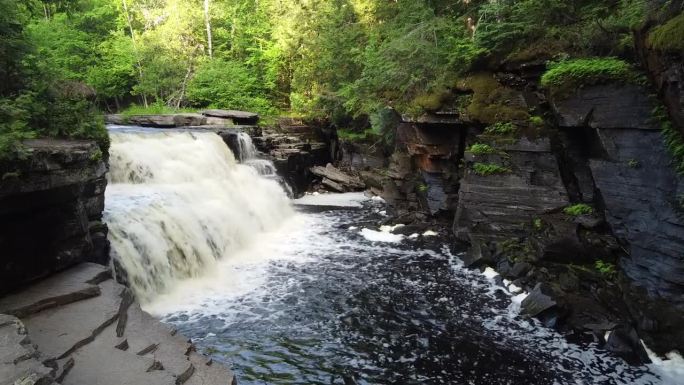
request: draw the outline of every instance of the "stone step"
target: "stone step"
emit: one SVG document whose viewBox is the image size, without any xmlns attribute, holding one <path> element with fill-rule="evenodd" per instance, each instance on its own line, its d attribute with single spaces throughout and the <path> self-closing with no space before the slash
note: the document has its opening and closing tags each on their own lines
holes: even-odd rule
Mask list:
<svg viewBox="0 0 684 385">
<path fill-rule="evenodd" d="M 116 321 L 122 300 L 121 295 L 125 288 L 110 279 L 98 285 L 102 295 L 50 309 L 23 319 L 23 320 L 31 335 L 32 340 L 47 359 L 62 359 L 80 347 L 89 343 L 106 327 Z"/>
<path fill-rule="evenodd" d="M 101 265 L 90 263 L 83 263 L 31 286 L 24 290 L 0 299 L 0 313 L 13 315 L 19 318 L 23 318 L 47 309 L 98 296 L 101 292 L 97 284 L 111 277 L 111 270 Z"/>
</svg>

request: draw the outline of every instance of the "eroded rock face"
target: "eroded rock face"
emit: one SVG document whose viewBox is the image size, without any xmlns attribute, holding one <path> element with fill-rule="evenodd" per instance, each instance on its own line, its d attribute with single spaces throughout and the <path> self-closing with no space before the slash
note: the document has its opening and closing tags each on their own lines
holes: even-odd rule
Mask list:
<svg viewBox="0 0 684 385">
<path fill-rule="evenodd" d="M 409 215 L 416 212 L 420 216 L 454 212 L 458 189 L 459 171 L 458 161 L 463 153 L 466 131 L 459 121 L 449 116 L 424 116 L 417 119 L 405 119 L 397 126 L 395 152 L 389 160 L 389 169 L 382 190 L 382 195 L 394 208 L 398 215 Z"/>
<path fill-rule="evenodd" d="M 586 147 L 599 145 L 600 151 L 585 152 L 586 163 L 589 167 L 597 196 L 595 200 L 604 211 L 606 220 L 623 250 L 619 263 L 627 280 L 622 287 L 623 297 L 632 318 L 638 321 L 637 333 L 654 350 L 661 353 L 684 347 L 684 333 L 674 325 L 684 323 L 684 217 L 677 197 L 684 192 L 684 178 L 676 174 L 662 135 L 653 122 L 646 89 L 605 86 L 592 87 L 595 98 L 574 99 L 575 108 L 567 108 L 567 101 L 554 101 L 553 105 L 560 121 L 570 126 L 569 130 L 591 130 L 591 137 L 596 138 Z M 592 111 L 587 120 L 577 119 L 574 111 Z"/>
<path fill-rule="evenodd" d="M 0 272 L 0 293 L 4 293 L 30 281 L 47 275 L 84 261 L 106 263 L 108 259 L 107 227 L 101 220 L 104 207 L 104 191 L 107 184 L 105 174 L 107 169 L 100 148 L 92 141 L 32 140 L 25 143 L 30 155 L 26 159 L 2 166 L 3 179 L 0 185 L 0 247 L 2 251 L 2 268 Z"/>
<path fill-rule="evenodd" d="M 559 127 L 623 128 L 644 129 L 658 129 L 658 124 L 651 116 L 652 107 L 647 92 L 643 87 L 625 84 L 626 85 L 604 85 L 592 86 L 578 89 L 574 94 L 558 99 L 552 99 L 553 106 L 558 118 Z"/>
<path fill-rule="evenodd" d="M 561 209 L 569 204 L 567 193 L 561 178 L 557 160 L 551 149 L 550 139 L 544 138 L 534 141 L 522 137 L 516 144 L 505 146 L 504 149 L 509 156 L 506 161 L 510 164 L 510 172 L 493 175 L 479 175 L 471 170 L 467 171 L 461 183 L 458 206 L 454 222 L 454 231 L 457 237 L 464 241 L 505 239 L 524 235 L 532 220 L 545 213 Z M 475 162 L 488 163 L 501 155 L 495 154 L 475 155 L 467 152 L 465 158 L 467 162 Z"/>
</svg>

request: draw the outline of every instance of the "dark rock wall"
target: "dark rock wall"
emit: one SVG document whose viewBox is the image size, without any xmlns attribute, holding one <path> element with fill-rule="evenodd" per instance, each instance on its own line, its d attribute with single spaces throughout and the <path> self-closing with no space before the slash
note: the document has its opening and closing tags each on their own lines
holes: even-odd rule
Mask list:
<svg viewBox="0 0 684 385">
<path fill-rule="evenodd" d="M 546 138 L 532 140 L 523 137 L 517 143 L 503 146 L 507 163 L 511 172 L 498 175 L 479 175 L 469 168 L 462 181 L 454 224 L 454 232 L 459 239 L 470 242 L 480 239 L 507 239 L 511 237 L 523 235 L 531 222 L 542 214 L 559 210 L 569 204 L 567 193 L 561 178 L 557 160 L 551 149 L 550 139 Z M 496 163 L 504 155 L 498 154 L 475 155 L 466 151 L 465 162 Z"/>
<path fill-rule="evenodd" d="M 449 215 L 455 211 L 460 177 L 459 162 L 462 157 L 467 130 L 462 123 L 453 118 L 441 116 L 425 116 L 412 121 L 405 118 L 397 127 L 394 154 L 390 157 L 388 172 L 384 182 L 382 195 L 394 208 L 398 216 L 417 215 L 421 218 L 426 215 Z"/>
<path fill-rule="evenodd" d="M 104 193 L 107 182 L 105 175 L 107 168 L 100 150 L 94 142 L 82 141 L 34 140 L 26 143 L 29 153 L 27 159 L 2 166 L 2 180 L 0 184 L 0 245 L 2 265 L 0 272 L 0 293 L 5 293 L 31 281 L 84 261 L 108 263 L 107 227 L 102 221 L 102 212 L 104 208 Z"/>
</svg>

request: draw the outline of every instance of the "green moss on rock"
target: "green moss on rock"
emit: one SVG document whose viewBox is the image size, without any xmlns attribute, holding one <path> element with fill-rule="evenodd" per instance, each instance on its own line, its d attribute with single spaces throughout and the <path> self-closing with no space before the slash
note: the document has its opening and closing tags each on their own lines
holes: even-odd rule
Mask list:
<svg viewBox="0 0 684 385">
<path fill-rule="evenodd" d="M 666 23 L 652 30 L 649 35 L 647 40 L 648 46 L 659 51 L 684 54 L 684 12 L 678 16 L 670 20 Z"/>
<path fill-rule="evenodd" d="M 484 176 L 499 174 L 508 173 L 512 171 L 508 168 L 496 164 L 474 163 L 473 168 L 474 172 L 479 175 Z"/>
<path fill-rule="evenodd" d="M 571 216 L 574 216 L 589 215 L 594 213 L 594 209 L 590 206 L 586 204 L 575 204 L 564 209 L 564 213 Z"/>
<path fill-rule="evenodd" d="M 551 63 L 546 73 L 542 76 L 541 81 L 542 86 L 550 90 L 553 94 L 560 95 L 569 93 L 581 87 L 586 86 L 613 82 L 634 83 L 637 78 L 629 64 L 617 58 L 585 58 L 581 59 L 574 59 Z"/>
<path fill-rule="evenodd" d="M 468 117 L 473 120 L 488 124 L 492 124 L 503 121 L 527 121 L 529 117 L 526 104 L 520 92 L 500 84 L 491 73 L 478 73 L 470 76 L 460 81 L 456 87 L 460 90 L 472 91 L 472 98 L 469 104 L 465 110 Z"/>
<path fill-rule="evenodd" d="M 487 144 L 479 143 L 475 143 L 467 150 L 473 154 L 478 155 L 490 154 L 495 152 L 494 148 Z"/>
</svg>

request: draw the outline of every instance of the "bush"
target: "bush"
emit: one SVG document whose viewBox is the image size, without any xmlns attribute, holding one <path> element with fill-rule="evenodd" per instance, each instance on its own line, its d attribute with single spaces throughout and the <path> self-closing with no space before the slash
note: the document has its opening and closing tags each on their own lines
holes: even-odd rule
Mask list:
<svg viewBox="0 0 684 385">
<path fill-rule="evenodd" d="M 649 35 L 647 41 L 648 45 L 653 48 L 660 51 L 676 53 L 684 53 L 684 12 L 678 16 L 670 20 L 666 23 L 654 29 Z"/>
<path fill-rule="evenodd" d="M 486 144 L 476 143 L 471 146 L 471 147 L 467 150 L 473 154 L 478 155 L 490 154 L 494 152 L 494 148 Z"/>
<path fill-rule="evenodd" d="M 575 204 L 564 209 L 564 213 L 571 216 L 574 216 L 589 215 L 594 213 L 594 209 L 590 206 L 586 204 Z"/>
<path fill-rule="evenodd" d="M 574 59 L 551 63 L 546 73 L 542 76 L 541 81 L 542 86 L 549 89 L 553 94 L 563 94 L 571 92 L 583 86 L 613 82 L 633 82 L 636 78 L 629 64 L 621 60 L 614 58 L 588 58 L 584 59 Z"/>
<path fill-rule="evenodd" d="M 474 172 L 479 175 L 484 176 L 507 173 L 512 171 L 508 168 L 496 164 L 474 163 L 473 168 Z"/>
</svg>

